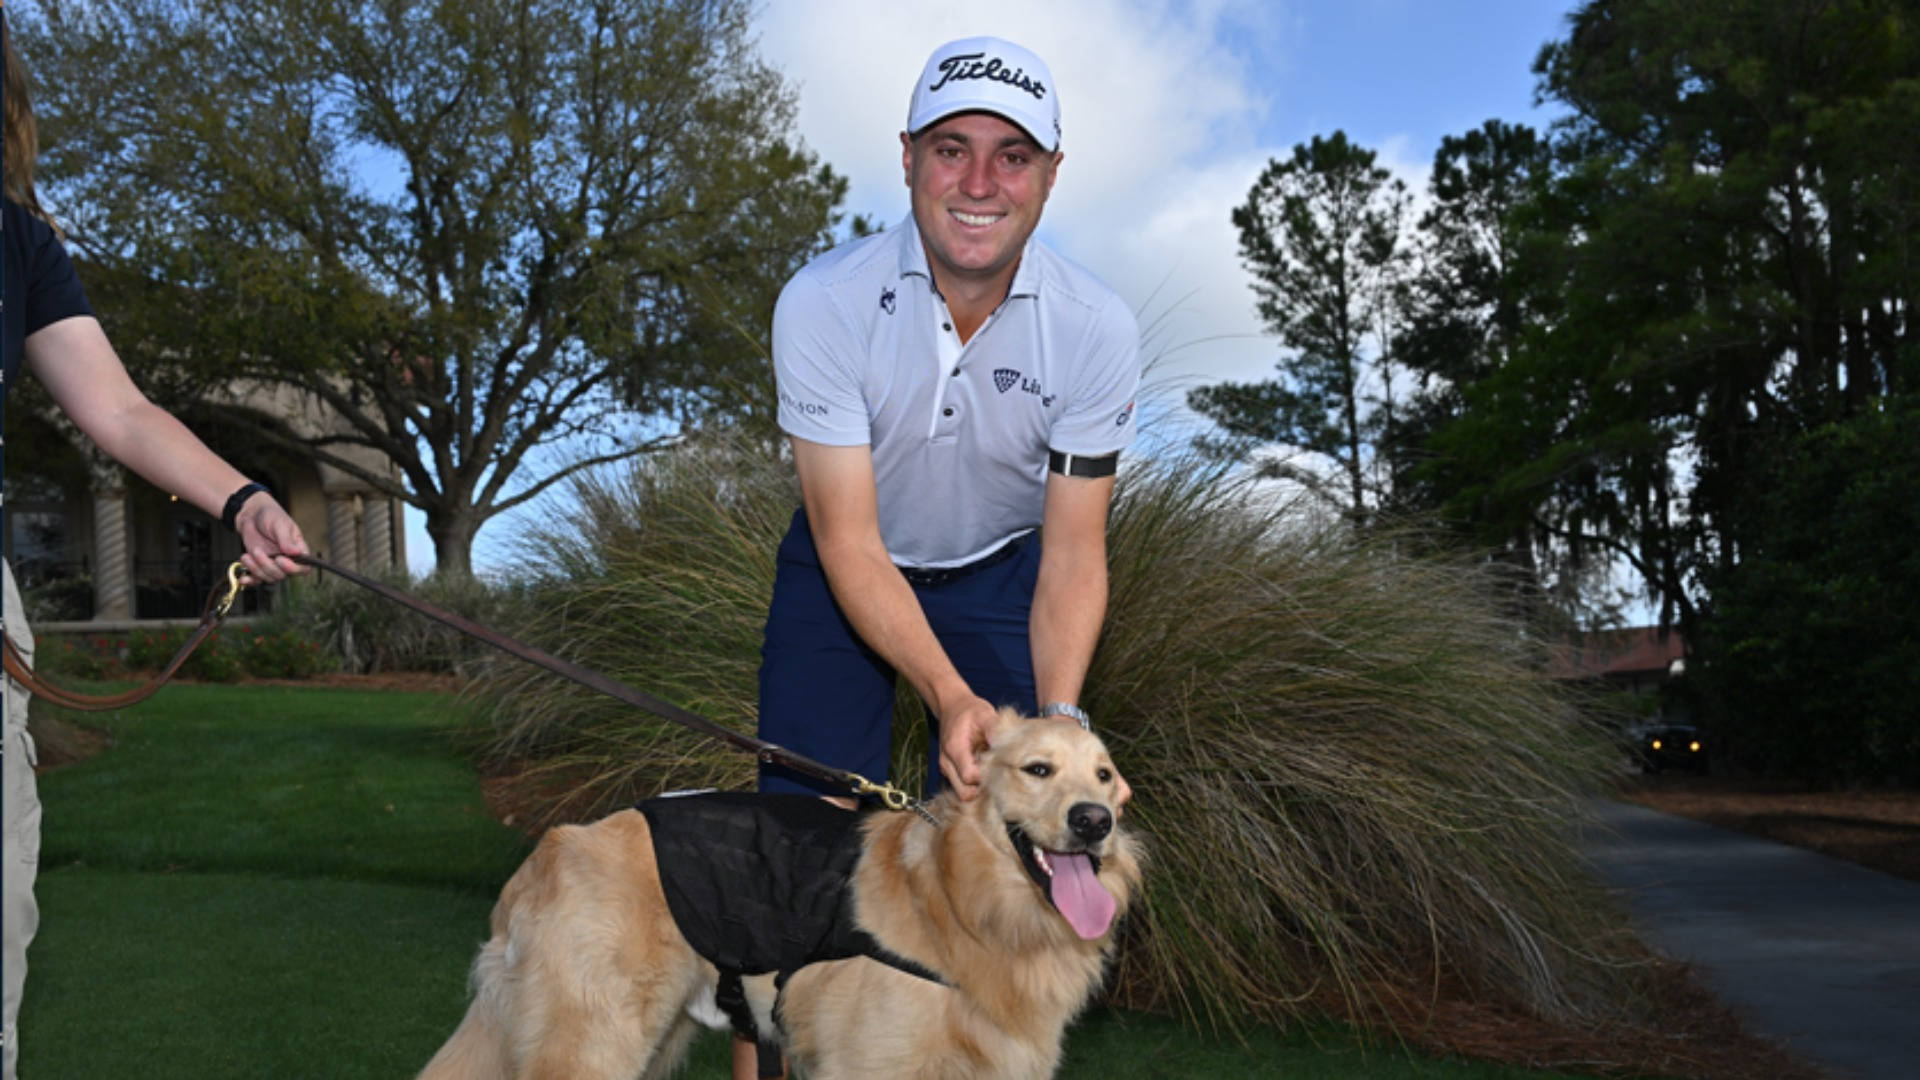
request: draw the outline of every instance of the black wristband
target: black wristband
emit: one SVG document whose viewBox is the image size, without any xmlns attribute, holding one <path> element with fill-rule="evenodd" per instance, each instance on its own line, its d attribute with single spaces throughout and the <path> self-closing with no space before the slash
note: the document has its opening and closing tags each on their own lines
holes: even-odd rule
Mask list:
<svg viewBox="0 0 1920 1080">
<path fill-rule="evenodd" d="M 255 494 L 269 491 L 264 484 L 256 482 L 250 482 L 236 491 L 226 500 L 221 517 L 222 524 L 230 531 L 237 531 L 237 516 L 246 501 Z"/>
</svg>

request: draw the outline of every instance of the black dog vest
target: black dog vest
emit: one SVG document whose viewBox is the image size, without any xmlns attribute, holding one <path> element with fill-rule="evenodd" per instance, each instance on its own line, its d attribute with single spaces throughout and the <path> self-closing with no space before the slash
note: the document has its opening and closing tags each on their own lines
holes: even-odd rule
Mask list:
<svg viewBox="0 0 1920 1080">
<path fill-rule="evenodd" d="M 761 1041 L 762 1075 L 768 1075 L 768 1040 L 760 1040 L 740 986 L 740 976 L 774 973 L 776 987 L 783 987 L 793 973 L 812 963 L 865 956 L 938 983 L 939 975 L 888 950 L 853 922 L 851 875 L 862 851 L 858 824 L 862 817 L 809 795 L 765 795 L 717 792 L 655 798 L 637 805 L 649 823 L 661 885 L 670 911 L 684 939 L 721 972 L 717 1001 L 741 1035 Z"/>
</svg>

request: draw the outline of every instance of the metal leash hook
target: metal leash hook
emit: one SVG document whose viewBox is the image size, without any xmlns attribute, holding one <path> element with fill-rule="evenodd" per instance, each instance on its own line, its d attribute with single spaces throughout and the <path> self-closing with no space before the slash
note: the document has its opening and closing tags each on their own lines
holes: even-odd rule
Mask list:
<svg viewBox="0 0 1920 1080">
<path fill-rule="evenodd" d="M 877 796 L 887 809 L 893 811 L 902 811 L 908 809 L 912 804 L 911 796 L 890 784 L 876 784 L 857 774 L 849 773 L 848 777 L 852 784 L 855 794 Z"/>
<path fill-rule="evenodd" d="M 890 783 L 876 784 L 859 775 L 849 773 L 848 778 L 855 793 L 861 795 L 876 795 L 887 810 L 895 812 L 911 810 L 932 826 L 938 827 L 939 821 L 926 809 L 924 804 Z"/>
<path fill-rule="evenodd" d="M 240 579 L 240 575 L 245 572 L 244 562 L 236 561 L 230 565 L 227 573 L 228 587 L 226 594 L 215 607 L 214 614 L 216 620 L 224 620 L 244 586 Z"/>
</svg>

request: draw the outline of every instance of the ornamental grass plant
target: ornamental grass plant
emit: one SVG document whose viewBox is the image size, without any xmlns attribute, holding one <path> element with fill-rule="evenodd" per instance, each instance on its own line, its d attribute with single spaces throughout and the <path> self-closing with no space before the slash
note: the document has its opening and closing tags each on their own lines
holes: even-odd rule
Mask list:
<svg viewBox="0 0 1920 1080">
<path fill-rule="evenodd" d="M 1149 842 L 1147 899 L 1130 921 L 1111 995 L 1122 1005 L 1174 1011 L 1226 1025 L 1327 1015 L 1419 1025 L 1422 1002 L 1473 1000 L 1574 1024 L 1624 1018 L 1636 1009 L 1634 944 L 1571 847 L 1582 795 L 1601 787 L 1618 754 L 1539 670 L 1536 639 L 1498 612 L 1496 581 L 1471 560 L 1406 556 L 1416 545 L 1382 532 L 1360 540 L 1348 522 L 1200 461 L 1132 462 L 1121 477 L 1110 526 L 1111 605 L 1083 701 L 1136 791 L 1127 819 Z M 521 562 L 537 570 L 530 638 L 563 655 L 741 730 L 752 732 L 759 644 L 778 542 L 798 501 L 789 463 L 727 442 L 706 442 L 577 482 L 571 506 L 526 530 Z M 587 819 L 663 789 L 752 784 L 750 757 L 516 665 L 500 664 L 477 692 L 494 715 L 493 755 L 519 775 L 545 821 Z M 895 780 L 917 788 L 924 766 L 925 727 L 918 703 L 903 693 L 896 716 Z"/>
</svg>

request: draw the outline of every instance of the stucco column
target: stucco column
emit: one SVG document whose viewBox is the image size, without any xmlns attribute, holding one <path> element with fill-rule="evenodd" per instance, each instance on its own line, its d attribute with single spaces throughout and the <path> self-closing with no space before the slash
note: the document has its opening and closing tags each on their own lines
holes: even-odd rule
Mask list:
<svg viewBox="0 0 1920 1080">
<path fill-rule="evenodd" d="M 328 494 L 326 502 L 328 545 L 331 561 L 342 568 L 356 571 L 360 569 L 360 546 L 353 494 Z"/>
<path fill-rule="evenodd" d="M 134 618 L 134 597 L 131 576 L 127 501 L 124 488 L 93 491 L 93 575 L 95 620 Z"/>
<path fill-rule="evenodd" d="M 393 500 L 385 497 L 368 497 L 364 499 L 365 521 L 364 571 L 375 574 L 383 573 L 392 567 L 392 536 Z"/>
</svg>

